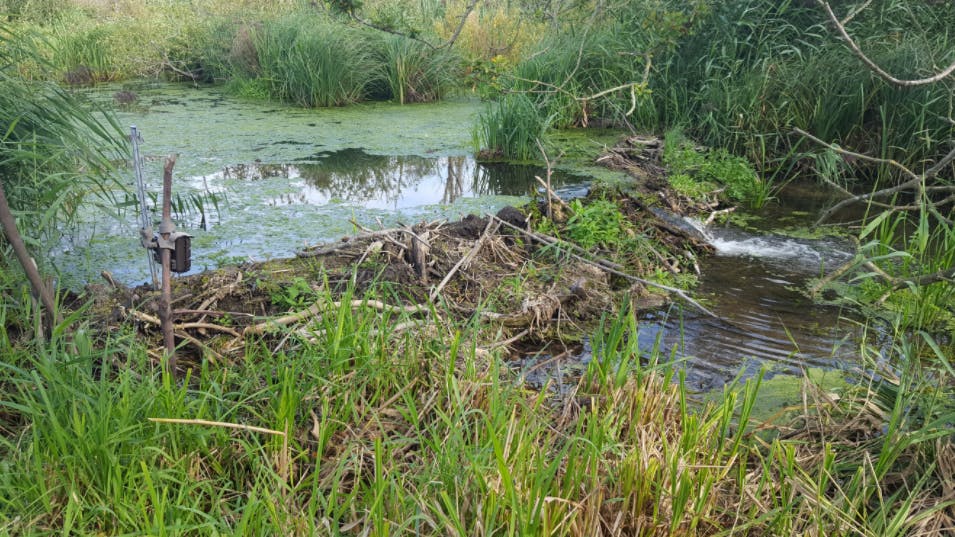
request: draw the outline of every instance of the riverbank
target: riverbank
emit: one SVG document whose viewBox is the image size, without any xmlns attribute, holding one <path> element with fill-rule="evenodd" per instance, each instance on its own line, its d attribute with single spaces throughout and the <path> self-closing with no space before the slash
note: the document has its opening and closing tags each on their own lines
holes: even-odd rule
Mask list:
<svg viewBox="0 0 955 537">
<path fill-rule="evenodd" d="M 816 531 L 830 535 L 943 534 L 951 524 L 949 393 L 911 367 L 928 343 L 900 338 L 886 351 L 899 370 L 859 375 L 854 383 L 832 382 L 814 373 L 802 383 L 757 375 L 705 399 L 693 396 L 671 355 L 641 348 L 633 310 L 648 289 L 613 271 L 641 276 L 693 272 L 680 228 L 641 206 L 667 192 L 651 168 L 638 188 L 566 207 L 538 203 L 525 212 L 462 221 L 368 231 L 358 238 L 304 249 L 301 256 L 177 279 L 175 305 L 184 379 L 163 373 L 152 295 L 141 289 L 92 289 L 105 299 L 63 314 L 68 320 L 48 342 L 6 332 L 0 383 L 6 388 L 0 409 L 0 528 L 13 534 L 118 533 L 448 534 L 629 535 L 717 534 L 788 535 Z M 537 369 L 557 374 L 531 380 L 534 366 L 515 369 L 511 349 L 547 339 L 550 358 Z M 576 370 L 561 367 L 561 354 L 578 343 L 590 349 L 590 359 Z M 761 400 L 761 390 L 777 398 L 779 411 L 768 416 Z M 671 251 L 660 238 L 634 243 L 650 232 L 671 236 Z M 0 311 L 25 320 L 30 313 L 13 305 Z M 862 345 L 859 359 L 875 361 L 876 355 Z M 673 193 L 666 206 L 691 202 Z"/>
</svg>

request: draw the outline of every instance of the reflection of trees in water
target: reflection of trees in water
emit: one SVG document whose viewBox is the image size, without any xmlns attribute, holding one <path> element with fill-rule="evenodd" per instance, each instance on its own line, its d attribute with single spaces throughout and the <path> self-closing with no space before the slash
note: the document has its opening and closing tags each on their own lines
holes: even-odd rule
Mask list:
<svg viewBox="0 0 955 537">
<path fill-rule="evenodd" d="M 438 173 L 438 160 L 412 156 L 390 156 L 370 155 L 360 150 L 348 149 L 333 153 L 316 163 L 299 164 L 297 167 L 301 177 L 311 186 L 330 198 L 337 198 L 355 202 L 366 202 L 371 200 L 380 199 L 393 203 L 399 199 L 403 191 L 418 184 L 423 178 Z"/>
<path fill-rule="evenodd" d="M 426 177 L 443 181 L 444 188 L 439 202 L 449 204 L 466 195 L 482 196 L 489 195 L 531 195 L 536 188 L 535 175 L 543 177 L 547 172 L 540 167 L 502 163 L 475 163 L 473 159 L 463 156 L 435 158 L 372 155 L 358 149 L 347 149 L 322 156 L 314 162 L 290 164 L 243 164 L 227 167 L 223 173 L 224 178 L 250 181 L 279 177 L 300 177 L 311 187 L 329 199 L 339 199 L 360 204 L 378 199 L 394 205 L 408 189 L 417 188 Z M 292 203 L 300 196 L 291 196 L 283 203 Z M 557 186 L 563 182 L 556 175 L 553 180 Z M 436 202 L 439 192 L 434 192 Z"/>
<path fill-rule="evenodd" d="M 518 165 L 503 163 L 482 163 L 475 166 L 472 191 L 477 195 L 509 195 L 516 196 L 532 194 L 536 187 L 535 175 L 544 177 L 547 171 L 537 166 Z"/>
<path fill-rule="evenodd" d="M 234 179 L 244 181 L 252 181 L 278 177 L 288 177 L 296 167 L 289 164 L 274 164 L 253 163 L 249 164 L 239 164 L 232 166 L 227 166 L 223 171 L 223 179 Z"/>
<path fill-rule="evenodd" d="M 442 203 L 447 204 L 453 203 L 457 199 L 463 196 L 464 192 L 464 171 L 466 160 L 464 157 L 447 157 L 447 172 L 445 178 L 445 183 L 444 194 L 442 198 Z"/>
</svg>

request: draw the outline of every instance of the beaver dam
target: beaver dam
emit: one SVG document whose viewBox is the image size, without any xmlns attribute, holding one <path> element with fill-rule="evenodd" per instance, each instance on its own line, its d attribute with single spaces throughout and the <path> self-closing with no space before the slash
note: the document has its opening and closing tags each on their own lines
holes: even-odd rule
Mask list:
<svg viewBox="0 0 955 537">
<path fill-rule="evenodd" d="M 539 180 L 539 199 L 519 207 L 506 207 L 493 214 L 374 229 L 352 220 L 359 232 L 335 242 L 308 246 L 289 258 L 246 263 L 174 279 L 173 310 L 180 368 L 189 368 L 203 360 L 225 364 L 244 355 L 247 344 L 264 345 L 274 352 L 291 349 L 297 342 L 322 343 L 342 309 L 363 311 L 369 323 L 396 332 L 438 331 L 463 324 L 477 328 L 475 340 L 466 342 L 479 354 L 503 351 L 528 382 L 541 386 L 555 379 L 559 385 L 569 384 L 594 353 L 588 337 L 603 322 L 629 311 L 639 320 L 641 344 L 648 352 L 663 345 L 665 354 L 690 363 L 691 379 L 703 390 L 733 379 L 741 369 L 754 371 L 766 361 L 782 372 L 805 366 L 837 366 L 835 349 L 843 335 L 811 332 L 787 335 L 797 317 L 819 320 L 787 280 L 774 279 L 755 256 L 720 257 L 734 239 L 715 239 L 693 225 L 686 215 L 702 220 L 727 209 L 715 203 L 694 202 L 669 188 L 659 161 L 659 140 L 631 138 L 598 159 L 601 163 L 629 172 L 630 184 L 593 187 L 585 198 L 565 201 Z M 94 308 L 108 331 L 116 331 L 131 321 L 144 340 L 153 342 L 152 356 L 161 359 L 157 294 L 146 285 L 129 289 L 107 275 L 109 283 L 89 286 L 97 300 Z M 785 288 L 790 293 L 767 301 L 790 302 L 790 317 L 770 327 L 779 310 L 767 310 L 757 285 L 743 295 L 756 298 L 721 300 L 720 291 L 707 275 L 713 265 L 731 267 L 718 272 L 775 282 L 774 294 Z M 748 322 L 726 308 L 728 303 L 751 309 L 759 322 Z M 684 292 L 678 286 L 702 278 L 701 292 Z M 824 312 L 826 324 L 832 328 L 839 312 Z"/>
</svg>

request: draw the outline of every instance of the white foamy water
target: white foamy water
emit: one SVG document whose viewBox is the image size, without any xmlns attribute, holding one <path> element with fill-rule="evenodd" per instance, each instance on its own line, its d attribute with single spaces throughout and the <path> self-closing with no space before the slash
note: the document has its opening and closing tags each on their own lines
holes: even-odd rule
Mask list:
<svg viewBox="0 0 955 537">
<path fill-rule="evenodd" d="M 786 262 L 791 268 L 816 269 L 823 267 L 833 267 L 849 260 L 852 255 L 850 244 L 846 241 L 834 238 L 809 239 L 795 238 L 771 234 L 755 235 L 739 229 L 727 227 L 715 228 L 705 226 L 697 220 L 688 218 L 685 220 L 700 232 L 715 249 L 718 255 L 732 257 L 747 257 Z"/>
</svg>

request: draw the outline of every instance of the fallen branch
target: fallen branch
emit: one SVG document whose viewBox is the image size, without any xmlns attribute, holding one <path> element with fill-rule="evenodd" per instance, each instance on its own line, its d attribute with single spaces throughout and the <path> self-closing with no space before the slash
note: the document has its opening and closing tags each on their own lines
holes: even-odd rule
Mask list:
<svg viewBox="0 0 955 537">
<path fill-rule="evenodd" d="M 258 334 L 264 333 L 268 328 L 276 328 L 299 322 L 316 316 L 328 309 L 339 308 L 346 303 L 340 302 L 316 302 L 307 309 L 285 316 L 265 321 L 248 327 L 243 331 L 243 335 Z M 381 311 L 408 313 L 428 313 L 431 311 L 424 305 L 400 306 L 393 306 L 377 300 L 354 300 L 347 303 L 350 307 L 355 308 L 366 306 Z"/>
</svg>

